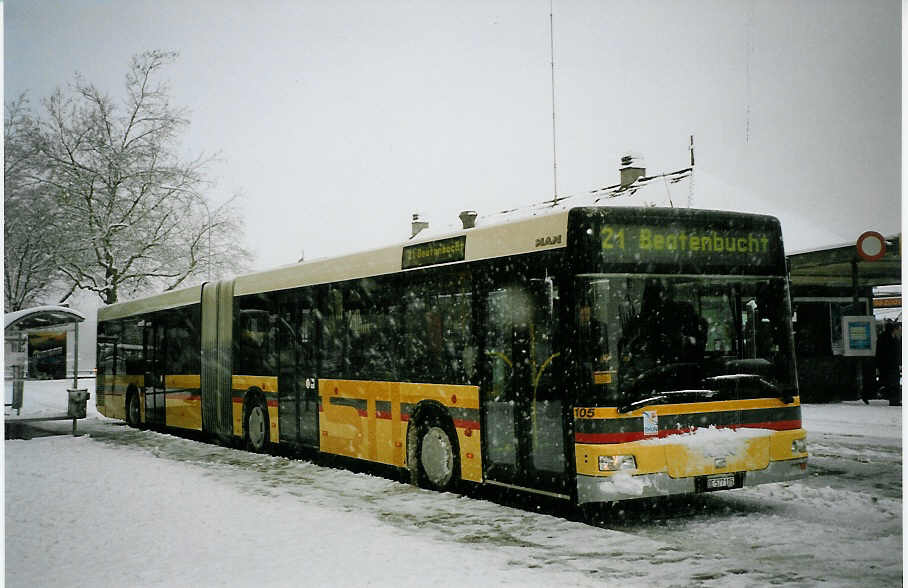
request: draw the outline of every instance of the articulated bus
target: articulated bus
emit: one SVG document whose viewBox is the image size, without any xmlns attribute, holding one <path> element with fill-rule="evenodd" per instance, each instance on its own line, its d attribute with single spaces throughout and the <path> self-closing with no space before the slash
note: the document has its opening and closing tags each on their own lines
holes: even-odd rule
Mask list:
<svg viewBox="0 0 908 588">
<path fill-rule="evenodd" d="M 113 305 L 99 309 L 97 403 L 100 413 L 135 425 L 193 430 L 261 452 L 285 446 L 393 466 L 420 486 L 446 490 L 466 482 L 507 487 L 583 504 L 728 489 L 805 477 L 807 453 L 797 386 L 787 274 L 779 223 L 773 217 L 714 211 L 656 208 L 578 207 L 548 211 L 492 226 L 481 226 L 336 259 L 315 260 Z"/>
</svg>

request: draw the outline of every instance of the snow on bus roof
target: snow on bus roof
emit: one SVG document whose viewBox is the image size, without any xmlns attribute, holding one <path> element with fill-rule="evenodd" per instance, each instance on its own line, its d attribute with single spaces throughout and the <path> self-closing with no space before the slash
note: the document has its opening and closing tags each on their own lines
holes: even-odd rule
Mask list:
<svg viewBox="0 0 908 588">
<path fill-rule="evenodd" d="M 540 202 L 477 216 L 475 227 L 496 226 L 507 223 L 520 221 L 565 211 L 573 208 L 587 206 L 634 207 L 685 207 L 688 201 L 688 187 L 693 168 L 687 168 L 669 173 L 641 177 L 627 186 L 619 184 L 611 185 L 580 193 L 555 197 Z M 459 230 L 456 224 L 450 223 L 436 228 L 430 223 L 430 227 L 420 232 L 419 236 L 437 235 L 439 236 Z"/>
<path fill-rule="evenodd" d="M 202 284 L 181 289 L 170 291 L 132 300 L 112 304 L 98 309 L 98 320 L 110 320 L 124 317 L 139 313 L 152 312 L 185 306 L 201 301 Z"/>
<path fill-rule="evenodd" d="M 392 245 L 371 250 L 332 258 L 321 258 L 236 277 L 235 295 L 273 291 L 296 286 L 301 286 L 390 274 L 402 271 L 403 252 L 406 248 L 466 236 L 462 261 L 473 261 L 501 256 L 516 255 L 541 250 L 536 239 L 541 236 L 563 235 L 559 241 L 544 245 L 548 250 L 566 247 L 567 209 L 552 209 L 538 214 L 519 218 L 511 218 L 494 224 L 480 225 L 470 229 L 456 229 L 433 233 L 421 232 L 412 239 Z"/>
<path fill-rule="evenodd" d="M 441 234 L 420 234 L 415 238 L 392 245 L 339 256 L 314 259 L 242 275 L 234 278 L 234 295 L 238 296 L 352 279 L 384 275 L 402 271 L 402 251 L 407 247 L 470 234 L 465 244 L 464 261 L 477 260 L 506 255 L 515 255 L 539 250 L 535 239 L 540 235 L 565 235 L 567 227 L 567 208 L 556 208 L 523 218 L 510 217 L 496 223 L 471 229 L 450 230 Z M 201 285 L 199 285 L 129 301 L 121 302 L 99 309 L 99 320 L 109 320 L 134 314 L 180 307 L 201 301 Z M 566 239 L 562 238 L 559 242 L 545 247 L 554 249 L 566 246 Z"/>
</svg>

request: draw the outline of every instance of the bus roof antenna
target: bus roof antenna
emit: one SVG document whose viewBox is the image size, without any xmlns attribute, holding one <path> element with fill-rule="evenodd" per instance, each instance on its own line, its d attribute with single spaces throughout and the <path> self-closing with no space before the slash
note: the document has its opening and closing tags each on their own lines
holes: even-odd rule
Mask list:
<svg viewBox="0 0 908 588">
<path fill-rule="evenodd" d="M 688 200 L 687 204 L 689 209 L 693 207 L 694 193 L 694 174 L 695 166 L 694 143 L 694 135 L 690 134 L 690 144 L 689 148 L 690 152 L 690 179 L 688 187 Z"/>
<path fill-rule="evenodd" d="M 550 58 L 551 80 L 552 127 L 552 142 L 553 164 L 553 207 L 558 203 L 557 158 L 556 121 L 555 84 L 554 38 L 553 27 L 553 0 L 550 0 Z"/>
</svg>

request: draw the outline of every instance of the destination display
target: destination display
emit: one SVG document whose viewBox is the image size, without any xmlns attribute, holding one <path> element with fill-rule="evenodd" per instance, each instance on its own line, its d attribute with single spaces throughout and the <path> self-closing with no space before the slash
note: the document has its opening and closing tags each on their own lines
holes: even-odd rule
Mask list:
<svg viewBox="0 0 908 588">
<path fill-rule="evenodd" d="M 665 225 L 654 225 L 607 223 L 601 225 L 599 236 L 602 260 L 608 263 L 677 263 L 690 262 L 709 265 L 742 265 L 770 266 L 779 263 L 779 242 L 774 233 L 762 227 L 741 228 Z"/>
<path fill-rule="evenodd" d="M 408 269 L 465 260 L 465 246 L 466 236 L 445 239 L 403 247 L 402 269 Z"/>
</svg>

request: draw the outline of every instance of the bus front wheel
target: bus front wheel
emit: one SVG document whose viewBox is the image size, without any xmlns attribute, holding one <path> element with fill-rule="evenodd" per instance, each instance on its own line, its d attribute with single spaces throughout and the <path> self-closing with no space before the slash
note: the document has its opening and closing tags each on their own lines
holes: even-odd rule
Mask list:
<svg viewBox="0 0 908 588">
<path fill-rule="evenodd" d="M 418 486 L 444 491 L 453 489 L 457 481 L 458 472 L 457 447 L 453 436 L 440 418 L 433 415 L 421 420 L 408 434 L 408 462 L 411 473 L 411 480 Z"/>
</svg>

